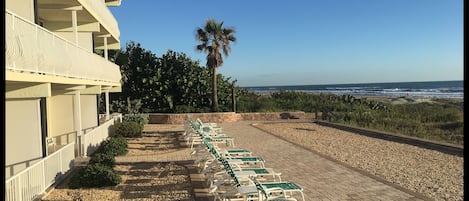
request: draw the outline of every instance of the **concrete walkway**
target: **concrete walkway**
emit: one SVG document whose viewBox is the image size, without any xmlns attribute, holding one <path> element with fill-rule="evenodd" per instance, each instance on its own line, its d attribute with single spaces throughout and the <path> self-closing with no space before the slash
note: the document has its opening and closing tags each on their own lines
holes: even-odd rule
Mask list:
<svg viewBox="0 0 469 201">
<path fill-rule="evenodd" d="M 252 122 L 242 121 L 244 122 L 228 123 L 219 124 L 225 133 L 235 138 L 235 145 L 239 148 L 245 148 L 253 152 L 254 155 L 263 157 L 266 161 L 265 166 L 282 173 L 282 180 L 294 182 L 298 184 L 304 188 L 305 199 L 308 201 L 328 200 L 327 201 L 335 200 L 339 201 L 350 200 L 398 200 L 403 201 L 410 200 L 430 200 L 429 198 L 385 181 L 362 171 L 347 166 L 316 153 L 274 136 L 250 125 Z"/>
</svg>

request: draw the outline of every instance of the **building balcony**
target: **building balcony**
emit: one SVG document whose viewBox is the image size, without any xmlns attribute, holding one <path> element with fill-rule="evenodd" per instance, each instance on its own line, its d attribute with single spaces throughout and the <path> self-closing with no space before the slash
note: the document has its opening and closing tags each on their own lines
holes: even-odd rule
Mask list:
<svg viewBox="0 0 469 201">
<path fill-rule="evenodd" d="M 48 29 L 54 32 L 57 31 L 65 31 L 72 32 L 72 22 L 71 11 L 76 10 L 78 26 L 78 31 L 94 31 L 95 39 L 94 45 L 96 49 L 106 49 L 103 40 L 98 37 L 107 35 L 107 47 L 109 49 L 120 49 L 120 40 L 119 42 L 120 33 L 117 22 L 107 6 L 116 6 L 120 5 L 120 1 L 113 0 L 108 2 L 104 0 L 37 0 L 37 14 L 38 22 Z"/>
<path fill-rule="evenodd" d="M 121 86 L 121 76 L 119 66 L 96 54 L 84 48 L 80 47 L 75 43 L 69 41 L 36 24 L 16 15 L 10 11 L 5 11 L 5 35 L 6 33 L 5 44 L 5 69 L 7 81 L 17 81 L 8 76 L 8 73 L 16 73 L 53 76 L 76 80 L 88 81 L 104 83 L 110 86 Z"/>
<path fill-rule="evenodd" d="M 121 0 L 105 0 L 106 5 L 109 6 L 120 6 L 121 2 Z"/>
</svg>

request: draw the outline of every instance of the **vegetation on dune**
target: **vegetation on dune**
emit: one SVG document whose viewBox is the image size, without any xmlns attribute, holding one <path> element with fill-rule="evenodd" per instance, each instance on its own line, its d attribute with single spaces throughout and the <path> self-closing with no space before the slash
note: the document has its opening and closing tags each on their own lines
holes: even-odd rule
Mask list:
<svg viewBox="0 0 469 201">
<path fill-rule="evenodd" d="M 122 93 L 113 93 L 110 95 L 111 103 L 111 111 L 126 114 L 149 113 L 156 113 L 161 112 L 168 113 L 203 112 L 211 112 L 212 100 L 211 71 L 207 68 L 200 66 L 198 61 L 192 60 L 183 53 L 179 53 L 169 50 L 159 58 L 151 52 L 142 48 L 140 44 L 133 42 L 128 42 L 126 49 L 114 54 L 115 63 L 120 66 L 122 75 Z M 232 111 L 232 89 L 236 82 L 224 77 L 220 74 L 217 74 L 218 111 Z M 103 112 L 106 110 L 102 107 L 99 109 Z"/>
<path fill-rule="evenodd" d="M 333 122 L 368 128 L 422 138 L 432 140 L 445 142 L 454 144 L 463 145 L 464 141 L 463 126 L 464 128 L 464 113 L 463 106 L 460 101 L 449 99 L 435 99 L 431 102 L 395 104 L 370 100 L 366 98 L 358 98 L 351 95 L 315 94 L 310 94 L 302 92 L 281 91 L 266 95 L 261 95 L 249 92 L 244 93 L 238 102 L 238 112 L 260 112 L 301 111 L 321 114 L 319 118 Z"/>
</svg>

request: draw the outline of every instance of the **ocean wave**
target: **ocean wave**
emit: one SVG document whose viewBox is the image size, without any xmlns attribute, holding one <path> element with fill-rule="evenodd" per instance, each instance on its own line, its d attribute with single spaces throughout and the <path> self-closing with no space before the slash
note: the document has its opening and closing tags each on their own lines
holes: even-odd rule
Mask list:
<svg viewBox="0 0 469 201">
<path fill-rule="evenodd" d="M 247 87 L 246 89 L 257 93 L 274 92 L 281 90 L 320 94 L 321 93 L 329 93 L 339 95 L 347 94 L 361 96 L 409 96 L 429 98 L 464 98 L 464 92 L 463 81 L 442 81 L 440 82 L 417 82 L 395 83 L 376 83 L 360 84 L 326 85 L 311 85 L 289 86 L 279 86 L 257 87 Z"/>
</svg>

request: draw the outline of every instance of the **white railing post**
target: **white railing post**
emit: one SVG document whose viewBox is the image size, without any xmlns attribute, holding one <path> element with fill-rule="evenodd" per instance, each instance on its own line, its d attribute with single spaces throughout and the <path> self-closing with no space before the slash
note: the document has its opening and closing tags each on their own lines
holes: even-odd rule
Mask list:
<svg viewBox="0 0 469 201">
<path fill-rule="evenodd" d="M 46 183 L 45 174 L 46 176 L 46 170 L 44 161 L 41 161 L 42 165 L 43 174 L 42 179 L 43 177 L 43 183 L 42 181 L 43 186 L 42 189 L 46 189 L 47 184 Z"/>
<path fill-rule="evenodd" d="M 30 186 L 32 182 L 31 181 L 33 177 L 32 176 L 32 172 L 34 171 L 28 171 L 27 178 L 27 182 L 29 187 Z M 31 191 L 31 189 L 27 188 L 26 189 L 26 195 L 25 199 L 30 199 Z"/>
<path fill-rule="evenodd" d="M 23 191 L 22 184 L 21 179 L 22 181 L 21 177 L 18 177 L 18 192 L 19 200 L 22 201 L 23 199 Z"/>
<path fill-rule="evenodd" d="M 60 167 L 60 172 L 63 173 L 64 172 L 63 169 L 62 164 L 62 160 L 63 152 L 60 152 L 59 155 L 59 164 L 58 164 Z"/>
</svg>

